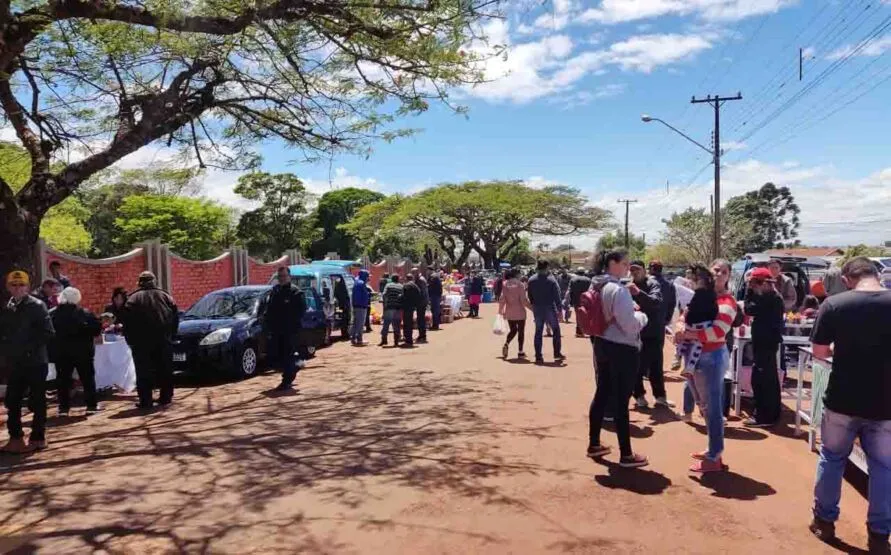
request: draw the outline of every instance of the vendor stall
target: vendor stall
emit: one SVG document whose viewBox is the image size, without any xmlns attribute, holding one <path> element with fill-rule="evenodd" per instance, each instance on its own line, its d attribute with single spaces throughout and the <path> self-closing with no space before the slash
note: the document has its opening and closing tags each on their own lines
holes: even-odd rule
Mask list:
<svg viewBox="0 0 891 555">
<path fill-rule="evenodd" d="M 810 347 L 802 347 L 799 352 L 795 426 L 797 434 L 801 434 L 802 420 L 808 424 L 808 442 L 811 450 L 816 452 L 817 437 L 822 419 L 823 407 L 823 397 L 828 384 L 832 366 L 832 359 L 822 359 L 815 357 Z M 857 440 L 848 459 L 864 473 L 868 473 L 867 459 L 861 446 Z M 805 387 L 805 377 L 808 370 L 812 371 L 810 390 Z M 806 409 L 805 402 L 809 405 Z"/>
<path fill-rule="evenodd" d="M 125 341 L 120 340 L 112 342 L 105 342 L 96 345 L 94 361 L 97 390 L 101 390 L 116 387 L 127 393 L 134 391 L 136 384 L 136 375 L 131 350 Z M 54 380 L 56 376 L 55 365 L 50 362 L 47 380 Z"/>
<path fill-rule="evenodd" d="M 741 400 L 742 396 L 751 397 L 752 393 L 751 384 L 751 366 L 744 365 L 746 348 L 751 342 L 751 335 L 749 326 L 741 326 L 735 330 L 735 345 L 732 355 L 732 396 L 734 411 L 737 416 L 741 416 Z M 787 315 L 783 337 L 783 346 L 799 349 L 810 346 L 810 333 L 814 323 L 814 319 L 806 319 Z M 784 375 L 780 369 L 779 379 L 782 387 Z M 777 356 L 781 358 L 784 348 L 778 349 Z M 778 368 L 782 368 L 781 360 L 778 360 Z"/>
</svg>

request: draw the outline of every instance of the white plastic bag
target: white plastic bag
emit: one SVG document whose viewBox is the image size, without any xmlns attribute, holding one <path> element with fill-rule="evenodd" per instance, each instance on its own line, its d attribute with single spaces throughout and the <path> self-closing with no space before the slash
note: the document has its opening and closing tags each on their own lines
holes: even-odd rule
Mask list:
<svg viewBox="0 0 891 555">
<path fill-rule="evenodd" d="M 493 330 L 492 330 L 495 335 L 503 335 L 506 331 L 507 324 L 503 316 L 499 314 L 496 317 L 493 326 Z"/>
</svg>

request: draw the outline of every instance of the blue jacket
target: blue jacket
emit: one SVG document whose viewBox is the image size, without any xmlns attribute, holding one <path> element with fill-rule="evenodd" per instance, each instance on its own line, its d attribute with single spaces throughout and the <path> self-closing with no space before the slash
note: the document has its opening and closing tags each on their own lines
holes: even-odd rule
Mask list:
<svg viewBox="0 0 891 555">
<path fill-rule="evenodd" d="M 369 308 L 371 303 L 371 297 L 367 288 L 366 284 L 369 278 L 369 272 L 363 269 L 359 271 L 358 278 L 355 282 L 352 293 L 352 306 L 358 308 Z"/>
</svg>

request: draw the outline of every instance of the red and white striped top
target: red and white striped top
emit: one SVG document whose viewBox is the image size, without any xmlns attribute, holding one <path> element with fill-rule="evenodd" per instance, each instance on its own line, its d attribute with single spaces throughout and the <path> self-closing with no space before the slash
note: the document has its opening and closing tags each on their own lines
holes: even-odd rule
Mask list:
<svg viewBox="0 0 891 555">
<path fill-rule="evenodd" d="M 697 339 L 703 344 L 703 352 L 713 352 L 726 345 L 726 337 L 731 331 L 733 322 L 739 308 L 735 299 L 730 293 L 725 293 L 718 296 L 717 300 L 718 310 L 718 314 L 715 320 L 708 326 L 700 330 L 696 330 L 698 335 Z"/>
</svg>

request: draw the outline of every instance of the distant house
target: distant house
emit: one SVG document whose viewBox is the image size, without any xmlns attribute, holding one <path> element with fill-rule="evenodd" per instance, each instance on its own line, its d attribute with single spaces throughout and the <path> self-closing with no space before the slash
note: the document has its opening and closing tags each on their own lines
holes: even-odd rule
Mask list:
<svg viewBox="0 0 891 555">
<path fill-rule="evenodd" d="M 776 256 L 814 257 L 833 259 L 844 256 L 844 250 L 837 247 L 790 247 L 792 248 L 770 249 L 764 252 L 766 254 Z"/>
</svg>

